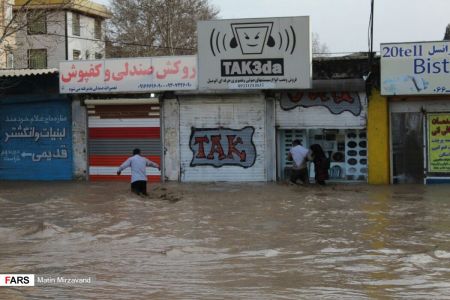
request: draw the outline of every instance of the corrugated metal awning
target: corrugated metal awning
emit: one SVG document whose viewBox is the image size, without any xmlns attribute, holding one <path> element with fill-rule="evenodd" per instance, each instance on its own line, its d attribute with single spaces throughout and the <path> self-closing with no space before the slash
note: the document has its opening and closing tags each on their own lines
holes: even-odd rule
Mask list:
<svg viewBox="0 0 450 300">
<path fill-rule="evenodd" d="M 54 68 L 50 69 L 4 69 L 0 70 L 0 77 L 17 77 L 28 76 L 39 75 L 50 74 L 54 74 L 58 73 L 58 69 Z"/>
</svg>

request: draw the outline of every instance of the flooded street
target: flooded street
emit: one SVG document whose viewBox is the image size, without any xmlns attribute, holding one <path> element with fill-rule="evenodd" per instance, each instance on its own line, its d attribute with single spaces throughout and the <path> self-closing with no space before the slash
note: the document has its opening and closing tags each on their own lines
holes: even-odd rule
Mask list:
<svg viewBox="0 0 450 300">
<path fill-rule="evenodd" d="M 397 186 L 333 185 L 325 187 L 305 187 L 280 184 L 161 184 L 150 186 L 150 199 L 143 199 L 128 192 L 129 184 L 122 183 L 27 182 L 0 182 L 0 273 L 31 274 L 38 276 L 94 277 L 92 284 L 38 284 L 34 287 L 0 288 L 0 299 L 209 299 L 386 299 L 393 298 L 416 299 L 450 299 L 450 186 L 431 186 L 411 185 Z"/>
</svg>

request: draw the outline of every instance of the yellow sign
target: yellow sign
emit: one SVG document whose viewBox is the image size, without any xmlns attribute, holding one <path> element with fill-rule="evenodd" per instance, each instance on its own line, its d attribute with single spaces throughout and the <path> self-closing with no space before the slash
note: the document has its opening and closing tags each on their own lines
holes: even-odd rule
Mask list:
<svg viewBox="0 0 450 300">
<path fill-rule="evenodd" d="M 441 113 L 437 114 L 427 114 L 428 122 L 428 172 L 433 173 L 450 173 L 450 113 Z"/>
</svg>

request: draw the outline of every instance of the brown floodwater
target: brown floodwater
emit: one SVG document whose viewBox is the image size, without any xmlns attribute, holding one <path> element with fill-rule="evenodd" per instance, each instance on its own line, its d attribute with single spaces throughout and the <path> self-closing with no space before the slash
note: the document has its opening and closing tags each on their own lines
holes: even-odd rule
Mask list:
<svg viewBox="0 0 450 300">
<path fill-rule="evenodd" d="M 93 277 L 92 283 L 71 285 L 59 283 L 38 284 L 33 287 L 0 287 L 0 299 L 392 299 L 450 299 L 450 186 L 405 185 L 401 186 L 333 185 L 323 187 L 305 187 L 280 184 L 155 184 L 150 186 L 151 196 L 147 199 L 132 195 L 125 183 L 35 182 L 0 182 L 0 273 L 32 274 L 43 276 Z"/>
</svg>

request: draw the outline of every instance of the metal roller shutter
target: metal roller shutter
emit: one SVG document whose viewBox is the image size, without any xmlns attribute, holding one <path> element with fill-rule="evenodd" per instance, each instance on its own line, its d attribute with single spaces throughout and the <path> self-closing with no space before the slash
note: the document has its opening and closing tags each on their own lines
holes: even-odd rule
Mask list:
<svg viewBox="0 0 450 300">
<path fill-rule="evenodd" d="M 159 103 L 123 104 L 105 105 L 86 101 L 88 105 L 89 149 L 89 178 L 93 181 L 130 181 L 130 169 L 126 169 L 120 177 L 116 175 L 117 167 L 131 155 L 134 148 L 141 148 L 142 155 L 155 162 L 160 164 L 161 148 L 159 109 Z M 148 181 L 153 182 L 159 182 L 161 178 L 161 172 L 154 168 L 147 168 Z M 105 102 L 108 100 L 101 100 Z"/>
<path fill-rule="evenodd" d="M 180 140 L 181 162 L 181 180 L 186 182 L 197 181 L 203 182 L 212 181 L 267 181 L 266 168 L 266 117 L 265 100 L 263 96 L 255 95 L 243 95 L 238 97 L 217 97 L 211 96 L 187 98 L 180 101 Z M 193 130 L 197 130 L 202 134 L 207 135 L 211 132 L 222 132 L 224 136 L 233 132 L 238 135 L 242 134 L 244 140 L 246 135 L 253 145 L 255 150 L 253 163 L 249 166 L 236 164 L 220 164 L 228 159 L 220 160 L 219 164 L 201 165 L 194 160 L 193 150 L 198 150 L 199 144 L 192 143 L 191 139 L 194 134 Z M 228 145 L 226 138 L 222 138 L 222 146 L 227 153 Z M 205 143 L 205 153 L 210 153 L 212 145 L 211 143 Z M 244 150 L 244 143 L 237 146 L 240 150 Z M 214 159 L 218 157 L 216 152 Z"/>
<path fill-rule="evenodd" d="M 0 106 L 0 179 L 15 180 L 70 180 L 73 176 L 73 164 L 71 118 L 71 102 L 61 99 L 56 101 L 47 101 L 27 103 L 4 104 Z"/>
</svg>

